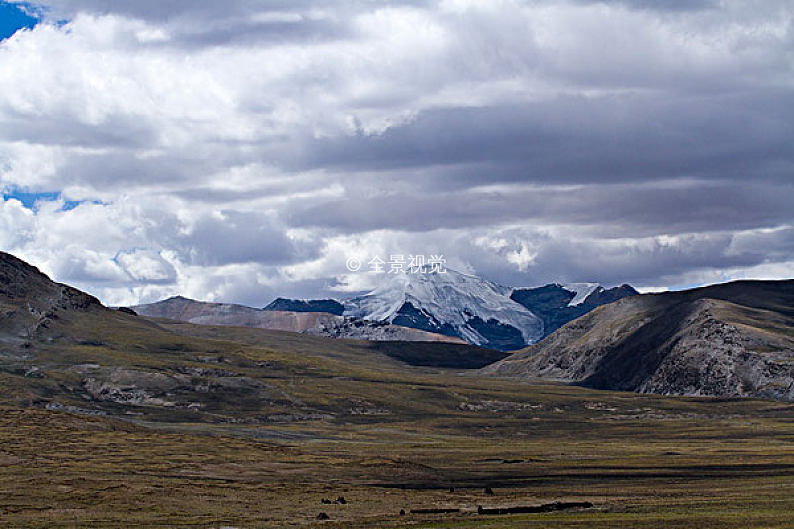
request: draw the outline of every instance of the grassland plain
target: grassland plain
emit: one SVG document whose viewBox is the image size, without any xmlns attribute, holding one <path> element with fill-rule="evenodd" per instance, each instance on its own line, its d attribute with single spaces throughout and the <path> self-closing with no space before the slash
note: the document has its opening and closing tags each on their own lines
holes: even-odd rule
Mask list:
<svg viewBox="0 0 794 529">
<path fill-rule="evenodd" d="M 0 522 L 6 527 L 367 527 L 479 527 L 740 528 L 794 527 L 794 405 L 770 401 L 674 398 L 601 391 L 534 380 L 506 380 L 481 377 L 468 372 L 407 366 L 373 350 L 370 344 L 255 329 L 201 326 L 140 318 L 100 308 L 63 313 L 18 353 L 4 355 L 0 372 Z M 476 508 L 531 506 L 555 502 L 592 502 L 592 508 L 533 514 L 480 515 Z M 410 513 L 422 509 L 459 510 L 443 514 Z"/>
</svg>

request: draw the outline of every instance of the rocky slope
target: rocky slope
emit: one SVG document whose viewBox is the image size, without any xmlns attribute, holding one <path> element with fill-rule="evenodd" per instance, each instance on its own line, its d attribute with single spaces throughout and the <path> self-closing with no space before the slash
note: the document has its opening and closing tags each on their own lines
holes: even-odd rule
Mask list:
<svg viewBox="0 0 794 529">
<path fill-rule="evenodd" d="M 599 308 L 565 325 L 541 342 L 483 369 L 485 373 L 502 376 L 540 377 L 578 383 L 589 387 L 671 395 L 701 395 L 725 397 L 757 397 L 794 401 L 794 281 L 743 281 L 673 293 L 633 296 Z"/>
<path fill-rule="evenodd" d="M 96 298 L 69 286 L 53 282 L 36 268 L 9 254 L 0 251 L 0 344 L 24 344 L 43 332 L 66 311 L 82 311 L 104 308 Z"/>
<path fill-rule="evenodd" d="M 405 365 L 478 368 L 505 355 L 464 344 L 440 342 L 388 342 L 337 340 L 304 334 L 234 326 L 196 325 L 179 321 L 149 318 L 128 311 L 108 309 L 92 296 L 53 281 L 33 267 L 9 255 L 0 253 L 0 405 L 64 410 L 76 414 L 113 415 L 157 421 L 262 424 L 309 421 L 387 413 L 386 408 L 411 408 L 416 373 L 433 373 Z M 396 394 L 388 383 L 403 380 L 409 396 Z M 201 313 L 184 300 L 176 300 L 185 315 Z M 391 325 L 370 326 L 361 324 L 387 338 Z M 322 318 L 303 312 L 295 318 Z M 412 335 L 430 339 L 425 333 L 408 330 Z"/>
<path fill-rule="evenodd" d="M 364 321 L 323 312 L 300 312 L 257 309 L 240 305 L 202 302 L 178 296 L 152 304 L 134 306 L 132 310 L 144 316 L 170 319 L 205 325 L 227 325 L 297 332 L 317 336 L 378 341 L 416 341 L 464 343 L 461 339 L 386 323 L 381 321 Z"/>
</svg>

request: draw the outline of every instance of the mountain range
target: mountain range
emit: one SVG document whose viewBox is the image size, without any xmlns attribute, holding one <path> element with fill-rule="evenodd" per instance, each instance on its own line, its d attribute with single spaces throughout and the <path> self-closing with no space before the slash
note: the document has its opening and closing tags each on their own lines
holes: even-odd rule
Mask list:
<svg viewBox="0 0 794 529">
<path fill-rule="evenodd" d="M 261 309 L 234 304 L 200 302 L 180 296 L 176 296 L 156 303 L 132 306 L 132 310 L 144 316 L 182 321 L 198 324 L 219 325 L 227 325 L 296 332 L 317 336 L 378 341 L 421 341 L 455 343 L 462 344 L 466 342 L 458 338 L 397 325 L 393 325 L 383 321 L 367 321 L 342 316 L 327 312 Z M 304 302 L 305 306 L 312 307 L 312 302 Z"/>
<path fill-rule="evenodd" d="M 383 318 L 373 321 L 318 312 L 276 311 L 231 305 L 202 303 L 177 297 L 147 307 L 154 317 L 137 316 L 132 309 L 110 310 L 91 295 L 53 281 L 28 264 L 8 254 L 0 253 L 0 388 L 16 402 L 61 402 L 75 407 L 82 400 L 139 405 L 178 402 L 187 407 L 191 398 L 209 407 L 219 395 L 184 374 L 205 373 L 230 400 L 257 390 L 257 383 L 225 379 L 222 370 L 196 367 L 222 344 L 242 355 L 239 362 L 247 366 L 244 345 L 250 342 L 296 352 L 295 362 L 307 354 L 366 364 L 368 370 L 409 365 L 480 369 L 479 375 L 533 380 L 540 378 L 602 390 L 616 390 L 673 395 L 766 398 L 794 402 L 794 281 L 740 281 L 677 292 L 637 295 L 628 285 L 606 290 L 597 286 L 548 285 L 534 289 L 505 289 L 470 276 L 456 275 L 424 279 L 411 286 L 399 281 L 396 295 L 394 285 L 344 302 L 345 312 L 354 309 Z M 526 321 L 535 333 L 579 312 L 585 312 L 533 345 L 511 354 L 471 346 L 448 336 L 388 323 L 405 321 L 406 314 L 435 318 L 461 334 L 475 332 L 487 339 L 471 321 Z M 329 329 L 354 327 L 366 341 L 328 340 Z M 278 326 L 304 334 L 241 327 Z M 416 313 L 400 310 L 409 303 Z M 509 309 L 511 320 L 499 310 Z M 465 296 L 470 287 L 477 295 Z"/>
<path fill-rule="evenodd" d="M 631 296 L 598 308 L 563 326 L 544 340 L 483 369 L 484 373 L 499 376 L 547 378 L 594 388 L 674 395 L 771 398 L 794 401 L 794 280 L 782 281 L 740 281 L 677 292 Z"/>
<path fill-rule="evenodd" d="M 503 351 L 515 350 L 538 341 L 565 323 L 586 313 L 598 306 L 629 296 L 636 295 L 637 291 L 628 285 L 607 289 L 595 283 L 553 284 L 531 288 L 513 288 L 500 285 L 472 275 L 464 274 L 449 269 L 444 272 L 387 274 L 380 285 L 368 293 L 345 300 L 294 300 L 279 298 L 264 309 L 300 311 L 316 307 L 327 307 L 339 314 L 361 320 L 383 322 L 462 339 L 471 344 Z"/>
<path fill-rule="evenodd" d="M 261 424 L 275 421 L 296 422 L 339 416 L 350 417 L 391 406 L 410 408 L 410 402 L 388 403 L 394 393 L 378 387 L 397 380 L 408 388 L 416 385 L 414 365 L 472 370 L 506 357 L 504 353 L 448 341 L 373 341 L 336 339 L 268 329 L 206 325 L 140 316 L 129 308 L 110 309 L 94 297 L 69 286 L 54 282 L 34 267 L 13 256 L 0 252 L 0 406 L 38 407 L 87 415 L 132 416 L 155 420 Z M 178 298 L 169 302 L 188 311 L 197 307 L 188 300 Z M 423 396 L 417 410 L 431 401 Z M 379 403 L 369 401 L 376 395 Z"/>
</svg>

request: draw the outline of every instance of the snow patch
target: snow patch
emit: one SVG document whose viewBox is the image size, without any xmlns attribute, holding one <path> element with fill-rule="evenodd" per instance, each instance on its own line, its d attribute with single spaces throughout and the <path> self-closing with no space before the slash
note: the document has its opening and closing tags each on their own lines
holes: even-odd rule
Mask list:
<svg viewBox="0 0 794 529">
<path fill-rule="evenodd" d="M 575 297 L 569 302 L 568 306 L 571 307 L 579 305 L 584 302 L 587 297 L 598 289 L 603 287 L 596 283 L 569 283 L 560 285 L 565 290 L 575 293 Z"/>
</svg>

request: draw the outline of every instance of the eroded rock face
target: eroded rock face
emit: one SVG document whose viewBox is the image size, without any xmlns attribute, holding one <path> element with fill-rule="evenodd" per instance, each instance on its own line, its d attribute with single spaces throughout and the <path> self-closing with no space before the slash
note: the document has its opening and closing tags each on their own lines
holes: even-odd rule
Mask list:
<svg viewBox="0 0 794 529">
<path fill-rule="evenodd" d="M 0 345 L 10 345 L 24 348 L 48 329 L 67 311 L 86 311 L 94 308 L 103 309 L 102 305 L 96 298 L 71 287 L 54 282 L 36 268 L 7 253 L 0 252 Z"/>
<path fill-rule="evenodd" d="M 578 383 L 596 388 L 676 395 L 732 397 L 755 397 L 794 401 L 794 281 L 774 282 L 741 282 L 670 294 L 633 296 L 600 308 L 564 326 L 540 343 L 483 369 L 485 373 L 502 376 L 539 377 Z"/>
<path fill-rule="evenodd" d="M 741 397 L 752 396 L 794 401 L 794 364 L 791 351 L 781 350 L 777 352 L 759 353 L 753 349 L 767 346 L 761 338 L 742 331 L 738 327 L 719 320 L 712 311 L 719 302 L 707 300 L 702 302 L 686 325 L 694 331 L 682 333 L 672 346 L 671 352 L 652 375 L 636 389 L 641 392 L 674 395 Z"/>
<path fill-rule="evenodd" d="M 88 368 L 79 366 L 74 369 L 83 373 L 82 388 L 91 400 L 134 406 L 189 407 L 200 408 L 217 398 L 248 399 L 268 401 L 281 397 L 266 384 L 257 380 L 227 370 L 197 368 L 189 366 L 180 367 L 168 372 L 149 371 L 129 368 Z"/>
<path fill-rule="evenodd" d="M 175 406 L 175 402 L 170 401 L 165 398 L 170 393 L 180 388 L 187 389 L 190 385 L 190 377 L 183 375 L 175 375 L 121 368 L 116 368 L 97 372 L 83 380 L 83 388 L 94 399 L 100 401 L 106 401 L 129 405 Z"/>
</svg>

